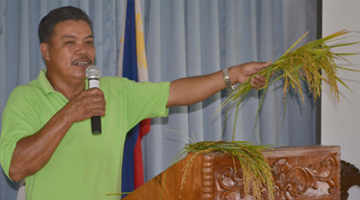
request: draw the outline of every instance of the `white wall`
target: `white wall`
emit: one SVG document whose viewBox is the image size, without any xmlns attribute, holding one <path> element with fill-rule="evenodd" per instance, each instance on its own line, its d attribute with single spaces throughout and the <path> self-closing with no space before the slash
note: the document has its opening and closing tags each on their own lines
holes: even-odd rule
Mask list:
<svg viewBox="0 0 360 200">
<path fill-rule="evenodd" d="M 17 200 L 26 200 L 25 191 L 25 187 L 23 183 L 22 183 L 19 189 L 18 196 L 17 195 Z"/>
<path fill-rule="evenodd" d="M 339 71 L 340 78 L 351 88 L 352 92 L 342 86 L 339 87 L 341 95 L 339 104 L 331 93 L 327 84 L 323 82 L 323 87 L 321 117 L 321 143 L 325 145 L 341 145 L 341 159 L 360 167 L 360 72 L 351 72 Z M 352 31 L 360 31 L 360 0 L 323 0 L 323 36 L 326 36 L 330 34 L 344 29 Z M 357 186 L 351 189 L 349 200 L 360 200 L 360 190 Z M 352 68 L 360 69 L 360 56 L 354 56 L 350 57 L 347 57 L 352 64 Z M 355 46 L 341 50 L 341 51 L 354 52 L 360 53 L 360 43 Z M 356 33 L 350 40 L 360 40 L 360 33 Z M 344 62 L 338 62 L 342 67 Z"/>
</svg>

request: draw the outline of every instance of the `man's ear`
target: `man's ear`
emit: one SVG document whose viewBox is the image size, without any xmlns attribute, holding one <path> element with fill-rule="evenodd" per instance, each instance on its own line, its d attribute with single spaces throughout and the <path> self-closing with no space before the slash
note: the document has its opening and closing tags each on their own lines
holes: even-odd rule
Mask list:
<svg viewBox="0 0 360 200">
<path fill-rule="evenodd" d="M 40 44 L 40 50 L 45 60 L 50 60 L 49 49 L 49 47 L 47 43 L 43 42 Z"/>
</svg>

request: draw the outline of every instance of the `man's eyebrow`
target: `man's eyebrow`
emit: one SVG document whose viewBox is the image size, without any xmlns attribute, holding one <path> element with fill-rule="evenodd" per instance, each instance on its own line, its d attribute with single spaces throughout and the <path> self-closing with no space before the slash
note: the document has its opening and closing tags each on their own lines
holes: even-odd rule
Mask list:
<svg viewBox="0 0 360 200">
<path fill-rule="evenodd" d="M 85 38 L 87 39 L 89 38 L 93 39 L 95 37 L 92 35 L 90 35 Z"/>
<path fill-rule="evenodd" d="M 71 35 L 65 35 L 61 37 L 63 38 L 61 39 L 73 38 L 77 38 L 75 36 Z"/>
<path fill-rule="evenodd" d="M 65 35 L 61 37 L 63 38 L 61 39 L 75 38 L 77 38 L 75 36 L 71 35 Z M 90 36 L 85 37 L 85 39 L 92 38 L 94 38 L 93 35 L 88 35 Z"/>
</svg>

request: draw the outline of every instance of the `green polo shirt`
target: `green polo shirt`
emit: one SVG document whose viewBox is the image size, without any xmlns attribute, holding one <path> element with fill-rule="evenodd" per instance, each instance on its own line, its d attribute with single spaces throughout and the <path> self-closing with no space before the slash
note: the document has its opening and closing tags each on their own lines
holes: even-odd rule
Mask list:
<svg viewBox="0 0 360 200">
<path fill-rule="evenodd" d="M 123 148 L 127 132 L 142 119 L 159 116 L 167 116 L 168 112 L 166 105 L 169 94 L 169 83 L 152 83 L 148 82 L 138 83 L 119 77 L 101 77 L 100 82 L 100 88 L 104 93 L 107 104 L 105 115 L 102 119 L 102 132 L 99 136 L 91 134 L 91 124 L 90 119 L 74 123 L 64 137 L 49 161 L 42 169 L 35 174 L 25 178 L 26 184 L 26 196 L 28 200 L 96 200 L 119 199 L 119 196 L 106 196 L 106 194 L 121 192 L 121 172 L 123 152 Z M 0 160 L 5 173 L 9 175 L 10 162 L 17 142 L 22 138 L 33 134 L 43 127 L 53 115 L 69 102 L 61 93 L 54 91 L 45 75 L 46 70 L 42 70 L 37 79 L 26 85 L 20 86 L 14 89 L 9 98 L 3 114 L 2 129 L 0 143 Z"/>
</svg>

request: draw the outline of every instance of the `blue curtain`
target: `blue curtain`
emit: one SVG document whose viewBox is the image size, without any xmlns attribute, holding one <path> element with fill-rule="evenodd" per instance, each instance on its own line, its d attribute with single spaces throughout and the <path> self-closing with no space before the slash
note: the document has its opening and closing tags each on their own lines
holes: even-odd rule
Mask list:
<svg viewBox="0 0 360 200">
<path fill-rule="evenodd" d="M 309 0 L 299 1 L 265 0 L 172 0 L 143 0 L 141 3 L 145 25 L 145 39 L 150 81 L 171 81 L 178 78 L 211 73 L 233 65 L 253 61 L 275 60 L 303 34 L 307 31 L 312 30 L 305 42 L 316 39 L 317 1 Z M 40 19 L 53 8 L 68 5 L 80 7 L 88 13 L 94 24 L 95 45 L 97 50 L 96 63 L 105 76 L 116 76 L 121 30 L 125 9 L 123 0 L 2 0 L 0 4 L 0 108 L 1 114 L 11 90 L 18 85 L 25 84 L 36 78 L 40 69 L 45 68 L 39 49 L 37 30 Z M 217 112 L 227 94 L 225 90 L 203 102 L 188 106 L 170 108 L 170 117 L 153 119 L 151 131 L 143 140 L 145 180 L 149 180 L 169 166 L 178 151 L 188 142 L 188 138 L 194 138 L 198 141 L 211 140 L 231 140 L 234 121 L 235 109 L 230 108 L 227 114 L 223 111 Z M 241 107 L 236 123 L 236 140 L 260 142 L 260 137 L 263 144 L 286 145 L 306 145 L 315 143 L 315 106 L 311 95 L 307 93 L 304 105 L 296 94 L 291 94 L 285 110 L 282 93 L 282 81 L 277 81 L 268 91 L 258 120 L 254 129 L 255 117 L 262 93 L 253 90 Z M 0 176 L 0 200 L 11 200 L 16 199 L 18 183 L 10 183 L 1 171 Z M 227 117 L 227 126 L 223 125 Z"/>
<path fill-rule="evenodd" d="M 211 73 L 236 64 L 254 61 L 276 60 L 300 37 L 307 31 L 312 30 L 304 42 L 316 39 L 317 2 L 311 0 L 307 1 L 253 0 L 228 0 L 224 1 L 206 0 L 194 1 L 144 1 L 146 43 L 150 81 L 170 81 L 177 78 Z M 143 149 L 145 157 L 145 175 L 147 180 L 158 174 L 171 164 L 174 157 L 184 145 L 189 142 L 189 138 L 199 141 L 224 139 L 231 140 L 233 131 L 235 108 L 230 108 L 226 116 L 224 112 L 217 112 L 227 93 L 223 91 L 200 103 L 185 107 L 174 107 L 170 109 L 170 116 L 166 118 L 157 118 L 153 120 L 151 133 L 145 136 L 143 140 Z M 315 143 L 315 106 L 311 95 L 305 89 L 305 104 L 301 103 L 298 95 L 293 94 L 288 98 L 287 109 L 284 109 L 282 90 L 283 82 L 279 81 L 272 85 L 266 94 L 259 118 L 254 129 L 255 119 L 260 100 L 262 94 L 257 91 L 252 91 L 241 107 L 237 118 L 235 140 L 250 141 L 260 143 L 260 139 L 264 144 L 283 145 L 306 145 Z M 223 126 L 226 117 L 227 125 Z"/>
</svg>

